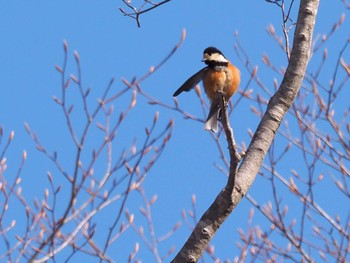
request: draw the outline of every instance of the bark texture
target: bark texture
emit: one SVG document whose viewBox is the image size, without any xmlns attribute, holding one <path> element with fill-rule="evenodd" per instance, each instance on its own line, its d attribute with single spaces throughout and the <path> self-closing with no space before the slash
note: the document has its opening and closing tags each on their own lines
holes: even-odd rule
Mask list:
<svg viewBox="0 0 350 263">
<path fill-rule="evenodd" d="M 222 224 L 247 192 L 255 179 L 264 158 L 274 138 L 276 132 L 280 125 L 283 118 L 291 106 L 299 90 L 305 74 L 311 51 L 312 38 L 319 2 L 319 0 L 301 0 L 300 3 L 292 50 L 288 67 L 282 82 L 278 90 L 270 100 L 266 111 L 258 127 L 248 148 L 244 158 L 238 170 L 239 157 L 236 153 L 236 146 L 231 144 L 230 141 L 234 143 L 234 139 L 230 139 L 230 130 L 228 118 L 223 118 L 223 125 L 229 145 L 230 155 L 230 173 L 227 185 L 218 195 L 213 203 L 200 219 L 187 241 L 175 257 L 172 262 L 176 263 L 189 262 L 197 262 L 207 247 L 211 239 Z"/>
</svg>

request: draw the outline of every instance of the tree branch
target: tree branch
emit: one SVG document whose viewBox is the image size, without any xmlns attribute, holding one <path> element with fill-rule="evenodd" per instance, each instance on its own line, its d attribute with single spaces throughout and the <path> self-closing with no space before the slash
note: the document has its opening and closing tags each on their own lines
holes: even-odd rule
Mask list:
<svg viewBox="0 0 350 263">
<path fill-rule="evenodd" d="M 160 2 L 157 3 L 149 1 L 150 0 L 144 0 L 144 2 L 141 6 L 140 8 L 137 8 L 131 4 L 130 5 L 131 2 L 124 0 L 123 0 L 124 4 L 130 9 L 133 11 L 131 13 L 127 13 L 124 9 L 120 8 L 119 9 L 123 14 L 125 16 L 135 19 L 139 28 L 141 27 L 140 19 L 140 15 L 144 13 L 148 12 L 166 3 L 172 1 L 170 0 L 164 0 Z M 151 6 L 146 8 L 146 5 L 148 4 Z"/>
<path fill-rule="evenodd" d="M 218 195 L 214 202 L 204 214 L 198 223 L 187 241 L 172 262 L 176 263 L 181 262 L 197 262 L 208 246 L 211 239 L 215 234 L 218 229 L 241 200 L 252 184 L 259 170 L 263 160 L 271 144 L 283 118 L 291 106 L 299 90 L 306 71 L 306 68 L 309 60 L 313 33 L 319 2 L 318 0 L 300 0 L 299 12 L 294 37 L 294 41 L 289 64 L 282 82 L 279 88 L 270 101 L 266 111 L 256 131 L 242 163 L 237 173 L 236 172 L 238 163 L 232 155 L 229 142 L 230 155 L 231 159 L 230 166 L 230 174 L 227 185 Z M 230 135 L 224 127 L 228 142 Z M 310 261 L 309 256 L 304 259 Z M 222 115 L 226 118 L 226 113 Z"/>
</svg>

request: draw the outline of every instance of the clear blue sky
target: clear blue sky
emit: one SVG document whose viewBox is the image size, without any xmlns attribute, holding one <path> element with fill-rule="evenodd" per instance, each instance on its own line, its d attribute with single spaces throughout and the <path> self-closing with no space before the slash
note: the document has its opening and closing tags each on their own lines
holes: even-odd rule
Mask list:
<svg viewBox="0 0 350 263">
<path fill-rule="evenodd" d="M 115 78 L 114 90 L 123 88 L 120 78 L 131 80 L 134 76 L 142 76 L 149 68 L 162 60 L 179 40 L 183 28 L 187 30 L 187 37 L 179 51 L 154 75 L 143 83 L 142 88 L 160 100 L 171 104 L 173 92 L 193 73 L 203 66 L 200 61 L 203 49 L 211 45 L 216 46 L 241 69 L 242 87 L 246 85 L 249 75 L 234 52 L 235 32 L 239 32 L 239 40 L 251 58 L 251 64 L 259 66 L 260 78 L 272 89 L 274 74 L 271 70 L 264 68 L 261 58 L 265 52 L 277 66 L 286 65 L 285 57 L 276 44 L 266 33 L 266 27 L 273 23 L 278 34 L 282 35 L 280 9 L 261 0 L 257 1 L 173 1 L 140 17 L 141 28 L 137 28 L 136 23 L 119 12 L 118 8 L 123 7 L 120 1 L 0 1 L 0 124 L 4 129 L 7 137 L 11 130 L 15 130 L 15 140 L 7 156 L 9 167 L 8 175 L 14 172 L 20 161 L 21 152 L 25 149 L 28 153 L 28 160 L 25 166 L 22 184 L 24 195 L 31 199 L 35 196 L 40 200 L 43 196 L 43 190 L 47 185 L 46 173 L 49 169 L 59 176 L 50 163 L 34 149 L 34 144 L 24 130 L 23 124 L 27 121 L 38 134 L 43 144 L 67 158 L 64 162 L 69 167 L 74 164 L 72 151 L 67 145 L 68 135 L 63 116 L 59 108 L 50 97 L 60 94 L 60 76 L 53 66 L 63 63 L 63 39 L 67 40 L 69 47 L 69 71 L 76 73 L 73 51 L 77 50 L 80 55 L 84 87 L 93 87 L 90 96 L 91 104 L 100 95 L 111 78 Z M 119 133 L 119 140 L 127 143 L 138 137 L 143 128 L 150 125 L 156 111 L 160 111 L 160 129 L 173 117 L 175 121 L 173 136 L 161 159 L 148 175 L 145 185 L 148 197 L 158 194 L 153 216 L 160 237 L 181 219 L 181 209 L 191 209 L 191 195 L 197 194 L 198 215 L 202 215 L 227 180 L 212 164 L 221 164 L 215 144 L 203 129 L 201 123 L 185 120 L 177 113 L 155 106 L 149 105 L 139 96 L 137 108 L 131 116 L 133 120 L 125 124 L 124 132 Z M 247 215 L 252 205 L 244 199 L 215 237 L 217 254 L 222 258 L 231 257 L 237 252 L 235 242 L 239 238 L 237 229 L 246 227 Z M 244 141 L 249 144 L 248 129 L 255 130 L 259 119 L 251 113 L 249 101 L 243 101 L 231 116 L 231 121 L 238 143 Z M 344 10 L 341 1 L 321 1 L 315 36 L 328 32 Z M 125 262 L 134 245 L 136 234 L 131 234 L 119 244 L 114 258 L 119 262 Z M 174 244 L 178 250 L 188 236 L 189 229 L 183 224 L 180 230 L 160 248 L 163 255 Z M 179 96 L 180 105 L 190 113 L 202 115 L 194 93 Z M 329 44 L 329 50 L 349 37 L 349 22 L 346 18 L 345 24 Z M 255 197 L 263 196 L 266 190 L 258 178 L 250 192 Z M 140 240 L 141 248 L 138 258 L 146 262 L 152 262 L 153 258 Z M 140 205 L 139 197 L 135 196 L 126 207 L 135 213 Z M 260 91 L 256 84 L 251 84 L 256 95 Z M 338 56 L 331 51 L 329 56 Z M 71 262 L 80 262 L 77 257 Z"/>
</svg>

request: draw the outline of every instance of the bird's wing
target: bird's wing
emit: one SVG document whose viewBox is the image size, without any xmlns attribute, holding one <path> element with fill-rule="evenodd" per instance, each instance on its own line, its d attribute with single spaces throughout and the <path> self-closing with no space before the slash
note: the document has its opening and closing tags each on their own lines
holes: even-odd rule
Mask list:
<svg viewBox="0 0 350 263">
<path fill-rule="evenodd" d="M 205 72 L 208 68 L 207 66 L 196 73 L 187 80 L 186 81 L 178 90 L 177 89 L 173 95 L 174 97 L 178 96 L 181 92 L 185 91 L 187 92 L 189 91 L 197 85 L 202 79 Z"/>
</svg>

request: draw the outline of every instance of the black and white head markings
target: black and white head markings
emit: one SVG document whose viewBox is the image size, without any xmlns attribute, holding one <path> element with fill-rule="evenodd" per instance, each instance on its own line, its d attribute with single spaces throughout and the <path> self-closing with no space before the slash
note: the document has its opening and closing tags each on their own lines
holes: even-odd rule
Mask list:
<svg viewBox="0 0 350 263">
<path fill-rule="evenodd" d="M 228 61 L 225 57 L 221 51 L 214 47 L 209 47 L 205 49 L 203 53 L 203 59 L 202 61 L 204 62 L 210 67 L 214 68 L 223 67 L 227 66 L 228 62 Z"/>
</svg>

